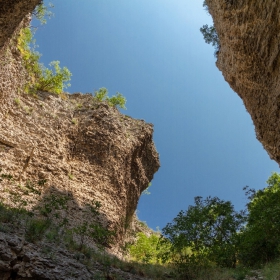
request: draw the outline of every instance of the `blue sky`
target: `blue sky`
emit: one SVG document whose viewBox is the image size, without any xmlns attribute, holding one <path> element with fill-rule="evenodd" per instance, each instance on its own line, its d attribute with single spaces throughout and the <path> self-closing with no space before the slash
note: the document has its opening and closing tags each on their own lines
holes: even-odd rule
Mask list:
<svg viewBox="0 0 280 280">
<path fill-rule="evenodd" d="M 151 195 L 142 195 L 138 207 L 138 216 L 154 229 L 158 226 L 162 228 L 176 216 L 180 210 L 186 210 L 193 202 L 193 198 L 198 195 L 205 197 L 209 195 L 232 201 L 237 210 L 243 209 L 246 201 L 242 188 L 247 185 L 256 189 L 266 187 L 265 183 L 272 171 L 279 171 L 278 165 L 270 159 L 260 143 L 256 140 L 253 123 L 240 98 L 232 91 L 215 65 L 214 48 L 205 44 L 199 29 L 205 23 L 211 24 L 211 18 L 202 7 L 203 0 L 95 0 L 69 1 L 53 0 L 55 16 L 45 25 L 39 28 L 35 37 L 39 46 L 38 51 L 43 54 L 41 60 L 45 65 L 54 60 L 59 60 L 62 66 L 67 66 L 73 75 L 69 92 L 91 92 L 105 86 L 111 96 L 119 90 L 127 99 L 127 109 L 124 113 L 154 124 L 154 141 L 160 155 L 161 167 L 155 176 L 150 189 Z"/>
</svg>

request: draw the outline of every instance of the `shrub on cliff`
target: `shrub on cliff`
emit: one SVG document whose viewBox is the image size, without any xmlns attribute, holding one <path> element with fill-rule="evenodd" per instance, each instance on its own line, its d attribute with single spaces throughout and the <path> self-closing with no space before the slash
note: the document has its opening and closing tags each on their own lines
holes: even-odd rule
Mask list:
<svg viewBox="0 0 280 280">
<path fill-rule="evenodd" d="M 214 26 L 209 26 L 207 24 L 205 25 L 202 26 L 204 27 L 200 28 L 200 30 L 203 35 L 204 39 L 207 44 L 212 44 L 213 47 L 214 45 L 215 51 L 215 56 L 217 56 L 217 54 L 220 48 L 220 43 L 218 35 L 216 30 Z"/>
<path fill-rule="evenodd" d="M 26 85 L 25 91 L 34 93 L 38 90 L 56 93 L 58 94 L 62 92 L 64 88 L 66 88 L 71 85 L 67 82 L 71 79 L 71 72 L 65 67 L 61 69 L 59 65 L 59 61 L 54 61 L 50 63 L 51 68 L 46 68 L 43 64 L 39 63 L 40 54 L 36 50 L 35 52 L 35 47 L 31 47 L 32 43 L 34 46 L 33 35 L 29 26 L 26 28 L 22 29 L 18 38 L 18 48 L 21 53 L 24 63 L 24 65 L 30 77 L 30 81 Z"/>
<path fill-rule="evenodd" d="M 43 64 L 39 63 L 40 55 L 35 49 L 36 48 L 35 43 L 31 29 L 31 27 L 27 27 L 21 30 L 17 42 L 17 46 L 22 56 L 24 64 L 29 76 L 29 82 L 26 84 L 25 89 L 26 92 L 36 93 L 38 90 L 56 93 L 59 94 L 66 88 L 71 85 L 67 82 L 71 80 L 71 72 L 65 67 L 61 69 L 59 65 L 59 61 L 54 61 L 50 63 L 50 68 L 45 67 Z M 45 15 L 49 16 L 52 14 L 48 12 L 47 7 L 40 3 L 36 8 L 33 14 L 41 23 L 46 23 Z"/>
<path fill-rule="evenodd" d="M 126 100 L 124 96 L 120 93 L 118 91 L 115 96 L 109 97 L 108 96 L 108 91 L 105 87 L 101 88 L 97 91 L 94 92 L 94 98 L 95 98 L 99 101 L 105 101 L 111 106 L 118 107 L 124 109 L 126 109 L 125 104 L 126 104 Z"/>
<path fill-rule="evenodd" d="M 54 6 L 51 2 L 47 7 L 42 1 L 41 3 L 37 5 L 35 9 L 32 13 L 32 16 L 39 20 L 41 24 L 46 24 L 46 17 L 50 18 L 54 15 L 53 14 L 49 9 L 49 8 L 53 8 Z"/>
<path fill-rule="evenodd" d="M 218 35 L 216 30 L 214 26 L 209 26 L 206 24 L 207 25 L 202 25 L 204 26 L 200 28 L 200 31 L 203 35 L 204 39 L 207 44 L 212 44 L 213 47 L 214 45 L 215 51 L 214 55 L 217 57 L 217 55 L 220 49 L 220 43 Z M 207 3 L 207 1 L 206 0 L 203 2 L 203 6 L 207 12 L 209 11 Z"/>
</svg>

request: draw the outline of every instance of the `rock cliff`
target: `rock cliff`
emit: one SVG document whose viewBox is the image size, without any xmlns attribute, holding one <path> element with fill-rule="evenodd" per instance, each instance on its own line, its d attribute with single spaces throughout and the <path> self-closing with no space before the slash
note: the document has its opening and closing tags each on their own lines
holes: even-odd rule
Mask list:
<svg viewBox="0 0 280 280">
<path fill-rule="evenodd" d="M 0 31 L 1 29 L 0 36 L 0 49 L 5 45 L 3 44 L 7 43 L 9 38 L 13 35 L 15 31 L 22 21 L 27 14 L 32 12 L 36 6 L 38 4 L 42 1 L 40 0 L 1 0 L 0 3 Z"/>
<path fill-rule="evenodd" d="M 255 128 L 257 139 L 261 142 L 271 158 L 280 164 L 280 124 L 279 120 L 280 112 L 280 52 L 280 23 L 279 19 L 280 3 L 278 0 L 266 0 L 262 1 L 248 0 L 207 0 L 209 11 L 213 18 L 215 27 L 217 31 L 220 41 L 220 49 L 218 53 L 217 66 L 222 72 L 225 79 L 231 87 L 242 99 L 246 108 L 251 115 Z"/>
<path fill-rule="evenodd" d="M 99 102 L 90 94 L 75 93 L 58 95 L 46 92 L 39 92 L 34 97 L 23 92 L 24 86 L 29 77 L 23 65 L 21 56 L 15 45 L 19 30 L 28 24 L 28 15 L 40 1 L 36 0 L 0 0 L 0 156 L 0 199 L 6 204 L 14 206 L 20 201 L 25 203 L 23 207 L 36 213 L 39 205 L 46 196 L 58 197 L 61 193 L 67 200 L 67 208 L 65 207 L 62 214 L 71 228 L 91 223 L 97 217 L 92 217 L 89 205 L 93 202 L 101 202 L 99 221 L 104 227 L 116 232 L 116 249 L 122 244 L 136 209 L 140 195 L 148 186 L 159 166 L 159 158 L 152 139 L 153 126 L 120 113 L 116 108 L 110 106 L 105 102 Z M 60 263 L 50 262 L 36 254 L 36 246 L 22 240 L 22 235 L 16 232 L 12 240 L 0 226 L 0 246 L 0 274 L 3 279 L 70 279 L 67 270 L 70 266 L 78 270 L 80 264 L 68 259 L 70 255 L 62 252 L 57 258 L 65 260 Z M 28 190 L 22 186 L 27 182 L 39 182 L 46 182 Z M 50 277 L 45 272 L 50 264 Z M 73 279 L 91 279 L 90 277 L 80 278 L 76 275 Z M 25 274 L 27 267 L 31 269 L 29 275 Z M 55 274 L 57 270 L 61 271 L 61 277 Z M 85 269 L 84 265 L 81 269 L 82 274 Z M 12 180 L 4 180 L 9 176 Z M 32 254 L 31 258 L 25 256 Z M 39 268 L 44 270 L 38 272 Z"/>
</svg>

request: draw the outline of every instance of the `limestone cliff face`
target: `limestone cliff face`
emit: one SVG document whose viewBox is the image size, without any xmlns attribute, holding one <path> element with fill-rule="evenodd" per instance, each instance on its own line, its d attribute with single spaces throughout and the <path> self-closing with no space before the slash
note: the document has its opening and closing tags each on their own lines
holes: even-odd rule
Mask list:
<svg viewBox="0 0 280 280">
<path fill-rule="evenodd" d="M 14 46 L 19 29 L 26 24 L 24 16 L 33 10 L 39 0 L 27 1 L 6 1 L 0 0 L 0 105 L 0 167 L 5 174 L 10 174 L 20 182 L 28 180 L 35 181 L 39 179 L 46 179 L 47 183 L 40 188 L 41 196 L 60 192 L 73 197 L 73 203 L 69 205 L 69 210 L 66 214 L 72 226 L 78 225 L 85 221 L 91 221 L 90 214 L 86 213 L 86 207 L 92 200 L 101 202 L 102 223 L 108 228 L 116 230 L 118 241 L 122 240 L 136 208 L 141 193 L 148 185 L 159 166 L 159 159 L 152 138 L 153 126 L 141 120 L 136 120 L 122 114 L 115 108 L 109 106 L 105 103 L 96 102 L 90 94 L 64 94 L 62 98 L 50 93 L 39 92 L 36 98 L 23 93 L 23 87 L 28 77 L 22 63 L 20 54 Z M 7 192 L 7 185 L 0 182 L 0 196 L 9 204 L 11 200 Z M 31 195 L 28 199 L 28 207 L 33 209 L 41 198 Z M 15 184 L 13 191 L 18 191 Z"/>
<path fill-rule="evenodd" d="M 213 18 L 215 27 L 219 36 L 221 47 L 218 55 L 217 66 L 222 72 L 225 79 L 233 89 L 242 99 L 246 108 L 250 114 L 254 123 L 257 137 L 269 154 L 271 158 L 280 163 L 280 124 L 279 120 L 280 112 L 280 34 L 280 23 L 279 19 L 280 9 L 280 1 L 276 0 L 266 0 L 262 1 L 248 0 L 207 0 L 209 11 Z"/>
<path fill-rule="evenodd" d="M 0 36 L 0 50 L 8 40 L 14 33 L 16 29 L 22 21 L 25 16 L 33 11 L 37 4 L 38 4 L 42 1 L 40 0 L 0 0 L 0 31 L 1 29 Z"/>
</svg>

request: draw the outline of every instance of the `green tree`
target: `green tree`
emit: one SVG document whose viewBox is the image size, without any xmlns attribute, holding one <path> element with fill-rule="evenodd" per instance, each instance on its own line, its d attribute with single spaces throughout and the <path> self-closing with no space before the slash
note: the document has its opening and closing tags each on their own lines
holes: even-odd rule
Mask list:
<svg viewBox="0 0 280 280">
<path fill-rule="evenodd" d="M 207 44 L 212 44 L 213 47 L 214 45 L 215 50 L 214 54 L 216 58 L 220 48 L 220 41 L 216 30 L 214 26 L 209 26 L 206 24 L 207 25 L 202 25 L 204 26 L 200 28 L 200 31 L 203 35 L 204 39 Z M 207 12 L 208 14 L 209 12 L 209 10 L 208 5 L 206 0 L 203 2 L 203 6 Z"/>
<path fill-rule="evenodd" d="M 251 266 L 268 262 L 280 257 L 280 202 L 280 174 L 276 173 L 272 173 L 267 182 L 268 186 L 261 190 L 256 191 L 252 189 L 246 192 L 250 200 L 247 205 L 248 213 L 248 217 L 247 224 L 242 234 L 242 240 L 240 250 L 240 259 L 245 264 Z"/>
<path fill-rule="evenodd" d="M 201 197 L 195 197 L 195 206 L 189 206 L 188 211 L 180 211 L 176 218 L 163 229 L 163 236 L 172 244 L 171 248 L 171 252 L 175 257 L 175 262 L 180 269 L 188 274 L 190 267 L 206 267 L 213 264 L 223 267 L 235 267 L 237 259 L 236 258 L 237 250 L 238 232 L 241 228 L 244 221 L 244 213 L 235 211 L 230 201 L 225 201 L 215 197 L 208 197 L 204 199 Z"/>
<path fill-rule="evenodd" d="M 212 44 L 213 47 L 214 45 L 215 51 L 215 55 L 216 57 L 220 49 L 220 41 L 216 30 L 214 26 L 209 26 L 206 24 L 202 26 L 204 27 L 200 28 L 200 30 L 203 35 L 204 39 L 207 44 Z"/>
<path fill-rule="evenodd" d="M 137 235 L 137 241 L 132 245 L 130 245 L 129 249 L 129 253 L 132 258 L 137 261 L 145 263 L 149 263 L 153 264 L 158 263 L 162 263 L 162 257 L 165 253 L 169 251 L 170 247 L 170 245 L 168 242 L 164 243 L 159 243 L 160 238 L 160 234 L 152 234 L 149 236 L 146 235 L 142 232 L 138 232 Z"/>
</svg>

